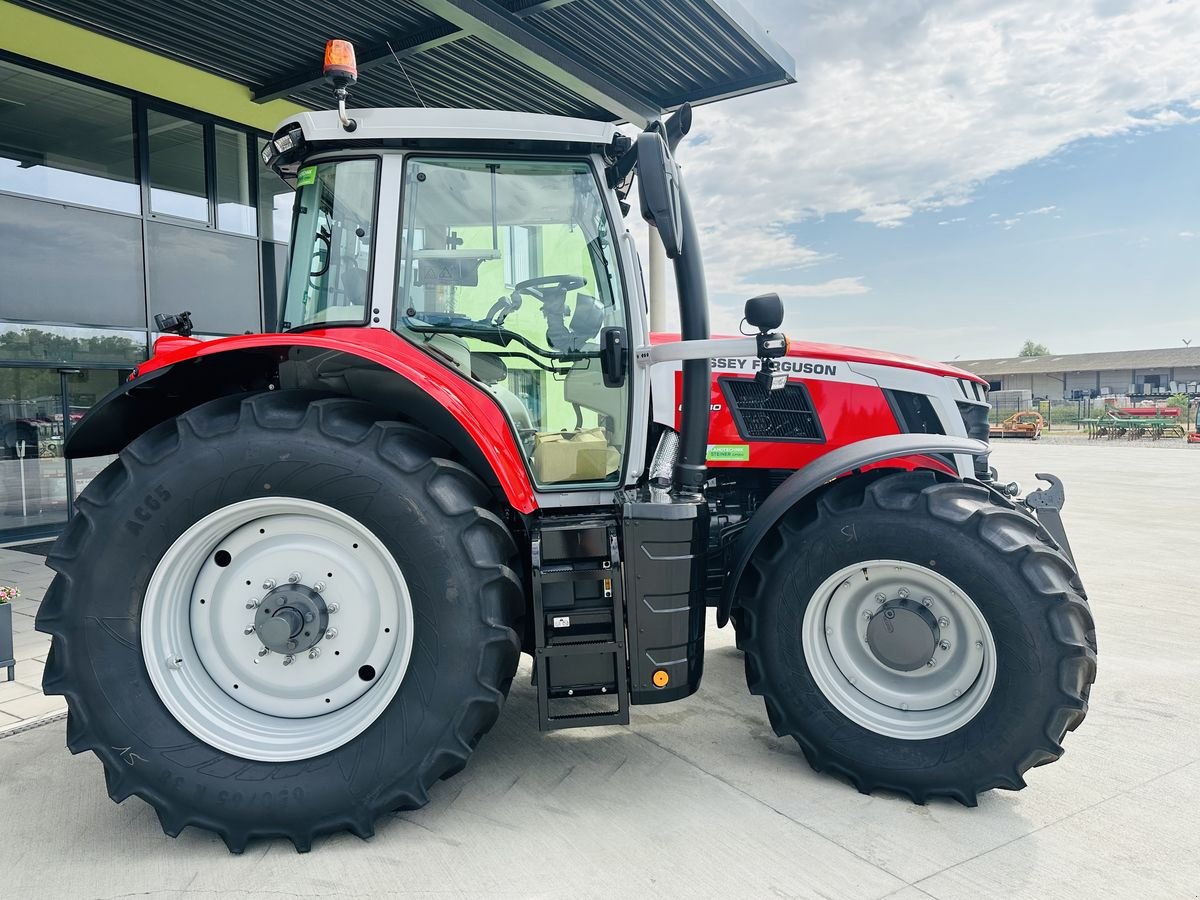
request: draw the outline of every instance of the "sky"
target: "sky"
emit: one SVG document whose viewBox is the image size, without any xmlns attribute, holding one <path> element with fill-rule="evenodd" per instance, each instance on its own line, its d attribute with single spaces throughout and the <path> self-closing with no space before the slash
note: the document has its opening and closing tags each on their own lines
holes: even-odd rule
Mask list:
<svg viewBox="0 0 1200 900">
<path fill-rule="evenodd" d="M 736 331 L 745 297 L 774 289 L 784 298 L 786 332 L 792 337 L 867 346 L 947 360 L 1015 355 L 1028 337 L 1059 353 L 1181 346 L 1200 337 L 1200 0 L 1013 0 L 801 0 L 741 0 L 742 4 L 796 60 L 796 84 L 696 108 L 692 131 L 677 153 L 701 231 L 714 333 Z"/>
</svg>

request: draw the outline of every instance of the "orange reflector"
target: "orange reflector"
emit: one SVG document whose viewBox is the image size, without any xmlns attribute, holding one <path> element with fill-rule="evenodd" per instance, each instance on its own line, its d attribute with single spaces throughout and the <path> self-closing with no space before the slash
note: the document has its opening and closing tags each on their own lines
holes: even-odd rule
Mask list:
<svg viewBox="0 0 1200 900">
<path fill-rule="evenodd" d="M 652 676 L 652 680 L 654 685 L 659 688 L 665 687 L 670 682 L 669 674 L 664 670 L 655 670 Z"/>
<path fill-rule="evenodd" d="M 325 50 L 323 71 L 325 76 L 332 79 L 344 79 L 348 84 L 357 80 L 357 69 L 354 47 L 349 41 L 336 39 L 332 39 L 327 42 Z"/>
</svg>

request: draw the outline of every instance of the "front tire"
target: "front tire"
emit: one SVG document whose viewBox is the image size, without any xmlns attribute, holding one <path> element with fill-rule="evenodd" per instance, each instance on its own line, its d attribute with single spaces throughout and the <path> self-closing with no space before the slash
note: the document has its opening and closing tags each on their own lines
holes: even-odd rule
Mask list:
<svg viewBox="0 0 1200 900">
<path fill-rule="evenodd" d="M 1063 736 L 1083 720 L 1095 671 L 1094 623 L 1075 569 L 1036 520 L 981 485 L 948 480 L 932 472 L 876 473 L 836 481 L 813 505 L 796 510 L 762 541 L 741 584 L 739 639 L 751 692 L 763 697 L 775 733 L 795 737 L 812 768 L 843 775 L 865 794 L 880 789 L 902 793 L 919 803 L 943 795 L 974 807 L 979 794 L 992 788 L 1021 789 L 1025 770 L 1059 758 Z"/>
<path fill-rule="evenodd" d="M 378 814 L 425 805 L 431 784 L 461 769 L 480 738 L 495 722 L 518 662 L 523 593 L 514 566 L 516 547 L 478 478 L 448 457 L 444 445 L 412 425 L 379 421 L 380 412 L 360 401 L 294 391 L 213 400 L 155 428 L 133 442 L 80 496 L 76 515 L 48 558 L 57 575 L 42 606 L 36 627 L 53 635 L 43 690 L 68 698 L 68 748 L 94 751 L 103 763 L 109 794 L 118 803 L 134 793 L 153 805 L 170 836 L 193 824 L 217 832 L 236 853 L 252 838 L 283 836 L 305 851 L 316 836 L 345 829 L 367 838 Z"/>
</svg>

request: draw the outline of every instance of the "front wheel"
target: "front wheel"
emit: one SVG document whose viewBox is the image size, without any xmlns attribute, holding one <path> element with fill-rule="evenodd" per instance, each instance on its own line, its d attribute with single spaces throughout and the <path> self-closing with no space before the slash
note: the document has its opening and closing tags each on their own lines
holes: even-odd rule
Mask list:
<svg viewBox="0 0 1200 900">
<path fill-rule="evenodd" d="M 491 511 L 488 490 L 426 433 L 410 425 L 379 420 L 380 412 L 359 401 L 294 391 L 213 400 L 145 433 L 82 493 L 77 514 L 49 557 L 56 576 L 39 613 L 37 627 L 53 635 L 43 689 L 68 698 L 68 748 L 94 751 L 103 763 L 109 793 L 118 803 L 134 793 L 154 806 L 168 835 L 194 824 L 218 832 L 235 852 L 255 837 L 284 836 L 304 851 L 317 835 L 345 829 L 366 837 L 381 812 L 423 805 L 433 782 L 462 768 L 477 742 L 495 721 L 517 665 L 523 599 L 512 536 Z"/>
<path fill-rule="evenodd" d="M 751 692 L 763 696 L 775 732 L 796 738 L 813 769 L 841 773 L 865 793 L 880 788 L 906 794 L 917 802 L 944 795 L 974 806 L 979 793 L 994 788 L 1021 789 L 1025 770 L 1059 758 L 1064 734 L 1082 722 L 1095 672 L 1094 624 L 1075 569 L 1035 520 L 981 485 L 948 480 L 929 471 L 852 476 L 829 487 L 813 507 L 797 510 L 763 541 L 742 584 L 740 640 Z"/>
</svg>

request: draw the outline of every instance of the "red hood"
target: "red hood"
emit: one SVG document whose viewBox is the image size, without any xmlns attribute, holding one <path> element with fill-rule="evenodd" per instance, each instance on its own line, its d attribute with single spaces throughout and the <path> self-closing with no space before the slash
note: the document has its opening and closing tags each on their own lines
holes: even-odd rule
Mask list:
<svg viewBox="0 0 1200 900">
<path fill-rule="evenodd" d="M 949 365 L 885 351 L 831 344 L 801 341 L 790 338 L 788 356 L 836 361 L 855 362 L 906 368 L 937 375 L 958 377 L 986 385 L 987 381 L 974 373 Z M 664 333 L 652 333 L 651 344 L 680 340 L 680 334 Z M 713 339 L 737 336 L 727 335 L 712 335 Z"/>
</svg>

